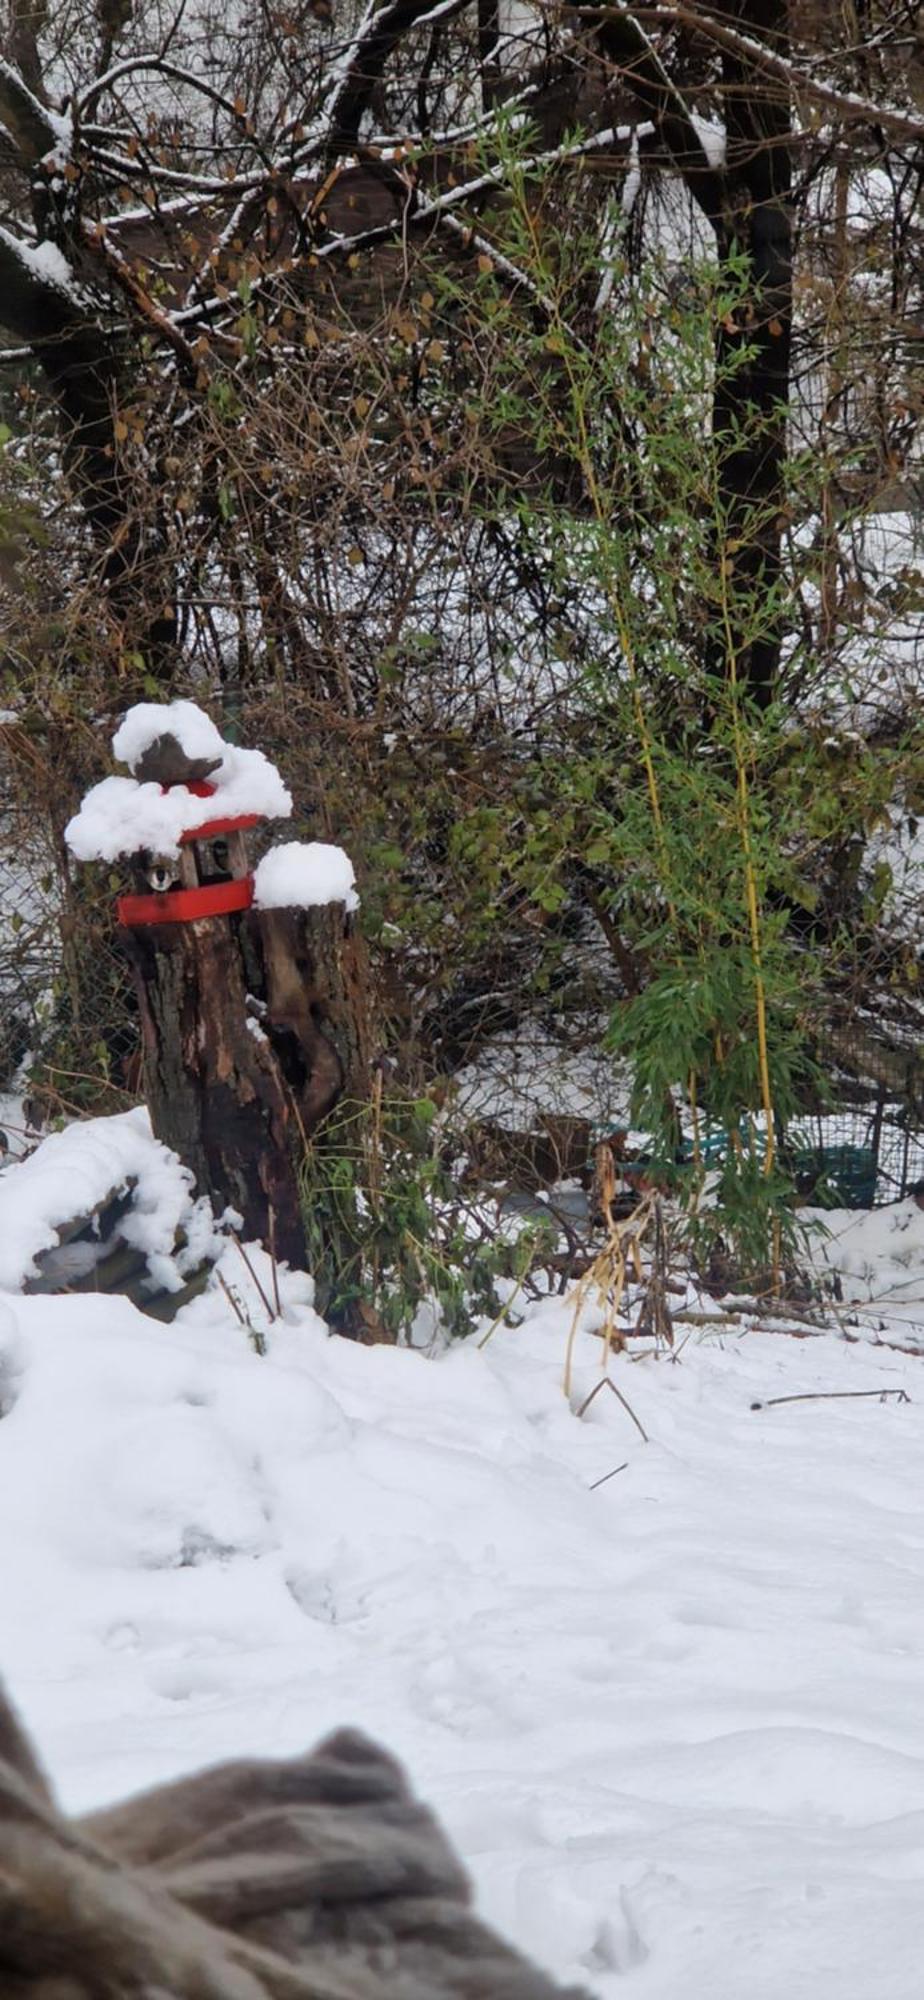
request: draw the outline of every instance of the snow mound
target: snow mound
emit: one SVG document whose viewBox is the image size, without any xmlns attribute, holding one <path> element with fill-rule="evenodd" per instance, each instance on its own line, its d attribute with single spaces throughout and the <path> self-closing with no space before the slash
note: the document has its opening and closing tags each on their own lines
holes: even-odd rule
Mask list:
<svg viewBox="0 0 924 2000">
<path fill-rule="evenodd" d="M 287 818 L 292 814 L 293 801 L 275 766 L 262 752 L 225 743 L 212 721 L 194 703 L 179 701 L 167 704 L 142 703 L 129 710 L 113 740 L 114 754 L 135 765 L 160 735 L 175 734 L 189 758 L 222 759 L 208 781 L 214 789 L 210 797 L 198 798 L 181 785 L 165 791 L 159 783 L 115 775 L 104 779 L 87 793 L 79 810 L 65 828 L 65 841 L 78 861 L 111 861 L 145 850 L 168 858 L 178 855 L 182 835 L 215 820 L 254 814 L 267 819 Z"/>
<path fill-rule="evenodd" d="M 255 871 L 254 884 L 254 906 L 263 909 L 294 907 L 307 908 L 343 901 L 348 911 L 354 911 L 359 905 L 353 863 L 340 846 L 315 841 L 307 843 L 290 842 L 277 845 L 262 858 Z"/>
<path fill-rule="evenodd" d="M 806 1211 L 807 1218 L 815 1216 L 821 1227 L 812 1244 L 812 1260 L 818 1271 L 838 1274 L 844 1300 L 855 1303 L 875 1302 L 900 1307 L 924 1303 L 924 1213 L 910 1197 L 869 1211 L 843 1210 Z"/>
<path fill-rule="evenodd" d="M 79 1218 L 88 1217 L 111 1198 L 132 1189 L 132 1206 L 119 1222 L 119 1236 L 144 1254 L 152 1281 L 172 1292 L 181 1288 L 186 1273 L 217 1248 L 209 1203 L 192 1199 L 192 1175 L 164 1145 L 152 1137 L 147 1110 L 138 1107 L 124 1114 L 76 1123 L 46 1137 L 29 1157 L 6 1168 L 0 1176 L 0 1290 L 16 1291 L 38 1275 L 37 1257 L 59 1244 L 60 1232 Z M 176 1237 L 181 1228 L 187 1238 L 184 1249 L 176 1253 Z"/>
<path fill-rule="evenodd" d="M 547 1300 L 514 1333 L 499 1328 L 484 1351 L 458 1344 L 439 1357 L 330 1338 L 310 1306 L 310 1281 L 280 1273 L 281 1317 L 274 1319 L 270 1260 L 228 1245 L 221 1270 L 236 1307 L 217 1283 L 164 1330 L 117 1298 L 17 1298 L 0 1301 L 0 1516 L 17 1527 L 0 1540 L 1 1668 L 71 1810 L 229 1756 L 296 1754 L 337 1724 L 359 1724 L 401 1756 L 473 1871 L 483 1914 L 557 1974 L 608 2000 L 747 1999 L 918 2000 L 924 1864 L 924 1544 L 915 1513 L 924 1431 L 921 1362 L 836 1338 L 691 1333 L 676 1361 L 613 1357 L 612 1375 L 651 1439 L 645 1444 L 616 1396 L 599 1394 L 579 1422 L 560 1391 L 572 1303 Z M 578 1336 L 575 1408 L 600 1378 L 600 1340 Z M 770 1407 L 773 1396 L 838 1397 Z"/>
</svg>

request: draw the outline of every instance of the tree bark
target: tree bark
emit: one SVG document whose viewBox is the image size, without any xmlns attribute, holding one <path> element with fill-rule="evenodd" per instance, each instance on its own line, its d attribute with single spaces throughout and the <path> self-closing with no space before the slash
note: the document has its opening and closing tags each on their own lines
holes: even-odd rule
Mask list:
<svg viewBox="0 0 924 2000">
<path fill-rule="evenodd" d="M 341 1097 L 357 1104 L 368 1097 L 371 1062 L 367 977 L 363 944 L 341 903 L 316 908 L 254 911 L 242 919 L 221 917 L 137 927 L 123 933 L 137 991 L 141 1019 L 145 1093 L 155 1135 L 176 1152 L 219 1214 L 228 1205 L 242 1217 L 244 1236 L 258 1239 L 294 1267 L 305 1267 L 306 1247 L 300 1204 L 298 1164 L 300 1152 Z M 265 1002 L 260 1023 L 248 1011 L 248 985 Z"/>
<path fill-rule="evenodd" d="M 141 1017 L 145 1090 L 154 1132 L 192 1172 L 198 1192 L 208 1194 L 218 1215 L 228 1205 L 241 1216 L 244 1238 L 257 1238 L 296 1268 L 304 1268 L 306 1251 L 293 1149 L 297 1133 L 291 1096 L 270 1043 L 249 1027 L 242 961 L 232 922 L 220 916 L 183 923 L 139 927 L 124 933 L 137 990 Z"/>
<path fill-rule="evenodd" d="M 307 1138 L 311 1136 L 339 1098 L 358 1103 L 368 1099 L 371 1062 L 368 999 L 370 988 L 362 939 L 339 903 L 310 909 L 279 909 L 255 912 L 251 918 L 262 964 L 266 1016 L 264 1024 L 297 1107 L 297 1116 Z"/>
<path fill-rule="evenodd" d="M 762 608 L 779 586 L 785 489 L 792 308 L 791 115 L 788 89 L 727 50 L 722 58 L 727 139 L 726 203 L 717 228 L 720 253 L 727 267 L 737 252 L 746 258 L 747 297 L 731 319 L 718 326 L 712 434 L 719 459 L 718 486 L 721 512 L 716 553 L 728 576 L 735 677 L 762 709 L 773 699 L 779 675 L 782 624 L 773 607 L 766 616 Z M 737 25 L 781 55 L 788 52 L 788 0 L 737 0 L 733 11 Z M 716 647 L 728 672 L 727 638 L 718 637 Z"/>
<path fill-rule="evenodd" d="M 789 85 L 781 74 L 767 75 L 755 59 L 727 46 L 722 53 L 727 148 L 724 167 L 710 161 L 681 90 L 664 68 L 649 38 L 629 12 L 608 12 L 601 21 L 598 40 L 607 58 L 617 66 L 643 114 L 653 120 L 667 155 L 714 230 L 720 261 L 729 269 L 737 256 L 744 257 L 746 296 L 733 318 L 718 328 L 715 347 L 716 381 L 713 403 L 713 441 L 720 460 L 718 497 L 721 517 L 715 538 L 715 567 L 729 582 L 729 621 L 718 616 L 706 660 L 716 675 L 733 676 L 760 708 L 770 704 L 778 680 L 782 634 L 780 619 L 759 612 L 780 579 L 791 345 L 791 109 Z M 722 18 L 778 58 L 790 53 L 788 0 L 731 0 Z"/>
</svg>

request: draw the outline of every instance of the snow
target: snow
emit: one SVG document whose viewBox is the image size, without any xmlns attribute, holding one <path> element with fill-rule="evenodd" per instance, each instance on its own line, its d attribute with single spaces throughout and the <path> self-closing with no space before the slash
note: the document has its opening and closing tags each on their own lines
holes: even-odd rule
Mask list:
<svg viewBox="0 0 924 2000">
<path fill-rule="evenodd" d="M 27 242 L 0 226 L 0 244 L 16 257 L 34 277 L 52 285 L 71 300 L 78 298 L 78 289 L 73 271 L 57 245 L 45 239 L 34 245 Z"/>
<path fill-rule="evenodd" d="M 147 1111 L 139 1107 L 121 1115 L 76 1123 L 46 1137 L 26 1159 L 12 1163 L 0 1173 L 0 1291 L 16 1291 L 39 1274 L 36 1258 L 59 1243 L 59 1228 L 92 1213 L 111 1196 L 133 1188 L 132 1211 L 120 1220 L 119 1237 L 144 1253 L 152 1281 L 174 1291 L 182 1286 L 184 1274 L 201 1262 L 213 1247 L 213 1228 L 209 1204 L 191 1198 L 192 1176 L 166 1147 L 152 1137 Z M 187 1238 L 184 1250 L 176 1252 L 176 1237 L 181 1228 Z"/>
<path fill-rule="evenodd" d="M 345 851 L 338 846 L 316 841 L 307 843 L 291 842 L 277 845 L 262 858 L 256 869 L 254 879 L 254 906 L 263 909 L 295 907 L 308 908 L 342 901 L 350 912 L 359 907 L 353 865 Z"/>
<path fill-rule="evenodd" d="M 330 1339 L 312 1309 L 310 1281 L 281 1274 L 283 1318 L 272 1322 L 269 1260 L 253 1252 L 263 1300 L 236 1245 L 221 1265 L 248 1329 L 217 1285 L 163 1329 L 119 1299 L 6 1297 L 0 1316 L 0 1512 L 17 1527 L 0 1542 L 1 1669 L 70 1808 L 84 1808 L 219 1757 L 296 1753 L 338 1723 L 359 1723 L 399 1754 L 473 1870 L 482 1912 L 556 1973 L 609 2000 L 672 2000 L 689 1991 L 720 2000 L 915 2000 L 920 1988 L 921 1886 L 924 1868 L 924 1542 L 917 1516 L 924 1408 L 919 1360 L 826 1334 L 797 1340 L 760 1330 L 693 1331 L 677 1358 L 613 1359 L 610 1372 L 650 1436 L 645 1444 L 614 1394 L 599 1394 L 582 1419 L 573 1412 L 600 1377 L 600 1344 L 589 1323 L 578 1339 L 574 1410 L 561 1391 L 569 1300 L 541 1302 L 516 1332 L 500 1328 L 484 1350 L 458 1344 L 439 1357 Z M 831 1396 L 843 1399 L 769 1405 L 773 1396 Z"/>
<path fill-rule="evenodd" d="M 726 135 L 724 127 L 716 122 L 705 118 L 694 111 L 689 114 L 691 123 L 696 133 L 710 166 L 716 169 L 724 168 L 726 159 Z"/>
<path fill-rule="evenodd" d="M 179 701 L 168 704 L 141 703 L 129 711 L 113 739 L 113 754 L 131 764 L 137 764 L 146 749 L 165 733 L 174 734 L 190 759 L 221 759 L 208 781 L 214 788 L 213 796 L 196 799 L 183 785 L 164 791 L 159 783 L 120 776 L 107 777 L 90 790 L 65 830 L 65 840 L 76 859 L 112 861 L 145 850 L 166 857 L 178 855 L 182 835 L 215 819 L 255 814 L 268 819 L 289 818 L 294 803 L 275 766 L 259 751 L 226 743 L 211 720 L 192 702 Z"/>
<path fill-rule="evenodd" d="M 475 1060 L 455 1074 L 454 1106 L 456 1115 L 470 1121 L 488 1117 L 519 1131 L 533 1131 L 544 1116 L 585 1118 L 602 1137 L 617 1127 L 629 1128 L 630 1076 L 602 1046 L 602 1026 L 597 1045 L 570 1049 L 555 1040 L 541 1020 L 524 1018 L 515 1031 L 501 1033 L 482 1045 Z M 639 1143 L 647 1143 L 645 1135 L 639 1134 Z"/>
<path fill-rule="evenodd" d="M 815 1266 L 838 1274 L 844 1299 L 850 1302 L 873 1302 L 888 1306 L 916 1306 L 918 1318 L 924 1315 L 924 1215 L 912 1196 L 870 1211 L 829 1210 L 817 1212 L 822 1229 L 812 1248 Z"/>
<path fill-rule="evenodd" d="M 54 134 L 55 142 L 51 155 L 46 155 L 46 159 L 52 157 L 57 164 L 64 165 L 71 156 L 73 141 L 73 115 L 69 107 L 62 113 L 48 106 L 43 106 L 43 115 L 48 126 Z"/>
<path fill-rule="evenodd" d="M 74 283 L 71 267 L 57 245 L 47 239 L 39 242 L 32 248 L 24 248 L 21 253 L 24 259 L 35 272 L 49 281 L 63 291 L 72 292 Z"/>
<path fill-rule="evenodd" d="M 629 152 L 628 169 L 623 182 L 620 198 L 620 212 L 624 221 L 630 218 L 641 187 L 641 172 L 639 148 L 639 134 L 636 129 L 632 135 Z"/>
</svg>

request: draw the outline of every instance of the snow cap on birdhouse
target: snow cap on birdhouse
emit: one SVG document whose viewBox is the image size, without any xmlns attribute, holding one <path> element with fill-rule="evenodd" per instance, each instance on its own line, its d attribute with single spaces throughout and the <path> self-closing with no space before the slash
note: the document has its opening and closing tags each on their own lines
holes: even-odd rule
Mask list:
<svg viewBox="0 0 924 2000">
<path fill-rule="evenodd" d="M 111 776 L 92 788 L 64 832 L 67 845 L 78 860 L 130 861 L 138 893 L 119 898 L 119 922 L 130 926 L 188 920 L 246 909 L 254 899 L 244 834 L 265 819 L 289 818 L 293 802 L 274 765 L 261 752 L 226 743 L 209 717 L 193 702 L 179 700 L 166 704 L 140 703 L 128 712 L 113 739 L 113 754 L 128 766 L 131 776 Z"/>
</svg>

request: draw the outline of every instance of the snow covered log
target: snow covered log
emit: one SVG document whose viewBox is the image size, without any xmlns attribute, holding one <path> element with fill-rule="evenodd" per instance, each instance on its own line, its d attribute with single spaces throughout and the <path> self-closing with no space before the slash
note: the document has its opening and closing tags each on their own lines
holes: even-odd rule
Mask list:
<svg viewBox="0 0 924 2000">
<path fill-rule="evenodd" d="M 191 1174 L 153 1136 L 145 1110 L 138 1108 L 116 1116 L 79 1122 L 47 1135 L 30 1155 L 0 1174 L 0 1292 L 120 1291 L 145 1310 L 166 1318 L 200 1287 L 221 1248 L 208 1201 L 194 1200 Z"/>
<path fill-rule="evenodd" d="M 75 1823 L 60 1815 L 27 1739 L 0 1691 L 0 1991 L 11 2000 L 124 2000 L 144 1992 L 170 1994 L 173 2000 L 382 2000 L 399 1992 L 402 2000 L 547 2000 L 562 1992 L 473 1916 L 467 1878 L 434 1818 L 413 1796 L 399 1766 L 373 1743 L 353 1731 L 341 1731 L 304 1758 L 282 1763 L 236 1763 L 202 1773 Z"/>
</svg>

